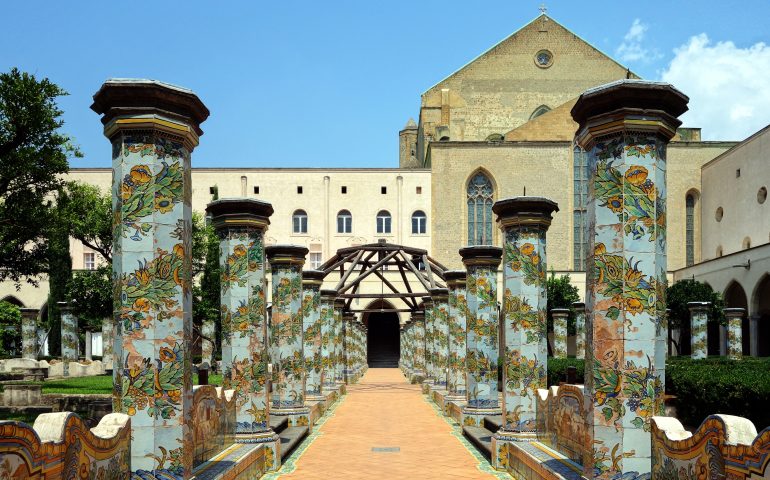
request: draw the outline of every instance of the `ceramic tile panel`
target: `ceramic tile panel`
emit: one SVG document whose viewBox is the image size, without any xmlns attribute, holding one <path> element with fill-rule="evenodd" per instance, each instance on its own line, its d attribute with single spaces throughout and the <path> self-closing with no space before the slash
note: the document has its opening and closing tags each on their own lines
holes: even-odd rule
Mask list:
<svg viewBox="0 0 770 480">
<path fill-rule="evenodd" d="M 431 289 L 433 309 L 432 307 L 431 317 L 433 324 L 433 351 L 434 383 L 438 389 L 446 389 L 447 385 L 449 354 L 449 318 L 448 291 L 445 289 Z"/>
<path fill-rule="evenodd" d="M 586 319 L 585 304 L 581 302 L 576 302 L 572 304 L 575 312 L 576 347 L 576 358 L 581 359 L 585 359 L 586 340 L 585 317 Z"/>
<path fill-rule="evenodd" d="M 69 376 L 69 363 L 78 361 L 79 355 L 78 320 L 66 302 L 59 302 L 59 306 L 61 317 L 61 350 L 63 366 L 63 376 Z"/>
<path fill-rule="evenodd" d="M 567 329 L 567 324 L 569 316 L 569 309 L 552 309 L 551 313 L 553 321 L 554 338 L 553 349 L 553 356 L 556 358 L 567 358 L 567 338 L 568 334 Z"/>
<path fill-rule="evenodd" d="M 742 322 L 747 310 L 743 308 L 726 308 L 724 311 L 728 323 L 727 330 L 727 351 L 729 358 L 736 360 L 743 358 L 742 341 Z"/>
<path fill-rule="evenodd" d="M 329 389 L 334 388 L 336 382 L 335 377 L 335 368 L 334 329 L 334 309 L 335 299 L 337 292 L 330 290 L 325 290 L 321 292 L 319 311 L 319 317 L 321 329 L 321 372 L 322 384 L 324 388 Z"/>
<path fill-rule="evenodd" d="M 425 322 L 424 315 L 417 313 L 412 314 L 414 332 L 413 336 L 414 344 L 413 376 L 424 376 L 426 368 L 426 352 L 425 348 L 426 342 Z"/>
<path fill-rule="evenodd" d="M 322 398 L 322 376 L 323 364 L 321 346 L 322 342 L 321 333 L 321 307 L 320 282 L 310 281 L 303 281 L 302 311 L 303 315 L 303 354 L 305 362 L 305 392 L 308 397 Z"/>
<path fill-rule="evenodd" d="M 332 341 L 334 348 L 334 368 L 335 382 L 338 384 L 344 384 L 344 366 L 343 343 L 343 314 L 342 310 L 344 305 L 344 301 L 338 300 L 335 303 L 332 328 Z"/>
<path fill-rule="evenodd" d="M 435 355 L 435 346 L 433 313 L 432 299 L 429 297 L 423 297 L 425 329 L 425 382 L 429 384 L 435 383 L 436 378 Z"/>
<path fill-rule="evenodd" d="M 22 317 L 21 328 L 22 354 L 22 358 L 28 359 L 37 360 L 38 345 L 37 338 L 37 319 L 38 309 L 21 308 Z"/>
<path fill-rule="evenodd" d="M 467 392 L 466 385 L 466 330 L 467 326 L 466 315 L 467 310 L 466 293 L 466 280 L 464 271 L 445 272 L 449 289 L 449 296 L 448 300 L 449 308 L 449 363 L 448 386 L 449 395 L 464 398 Z"/>
<path fill-rule="evenodd" d="M 202 355 L 201 358 L 201 363 L 209 366 L 210 369 L 213 365 L 214 357 L 215 325 L 214 321 L 208 318 L 203 320 L 201 328 L 202 337 L 201 344 Z"/>
</svg>

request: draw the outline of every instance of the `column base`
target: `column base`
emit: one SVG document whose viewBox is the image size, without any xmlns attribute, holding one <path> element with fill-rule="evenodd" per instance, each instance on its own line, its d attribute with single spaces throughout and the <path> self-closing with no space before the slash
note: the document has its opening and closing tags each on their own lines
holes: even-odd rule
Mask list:
<svg viewBox="0 0 770 480">
<path fill-rule="evenodd" d="M 312 426 L 310 419 L 310 408 L 307 406 L 300 406 L 302 407 L 282 408 L 278 408 L 274 407 L 270 409 L 270 417 L 286 417 L 288 420 L 288 426 Z"/>
<path fill-rule="evenodd" d="M 477 426 L 482 427 L 484 424 L 484 417 L 491 416 L 502 415 L 502 411 L 501 407 L 478 408 L 466 406 L 461 409 L 461 425 L 466 426 Z"/>
<path fill-rule="evenodd" d="M 421 383 L 422 393 L 425 394 L 430 394 L 430 393 L 434 386 L 434 381 L 433 379 L 428 377 L 424 379 Z"/>
<path fill-rule="evenodd" d="M 278 435 L 271 429 L 262 432 L 246 433 L 236 433 L 234 443 L 259 444 L 264 444 L 265 448 L 265 467 L 267 471 L 277 471 L 281 465 L 281 461 L 280 440 Z"/>
<path fill-rule="evenodd" d="M 410 376 L 407 377 L 410 383 L 413 384 L 421 384 L 425 380 L 425 376 L 424 372 L 418 371 L 412 371 L 410 375 Z"/>
</svg>

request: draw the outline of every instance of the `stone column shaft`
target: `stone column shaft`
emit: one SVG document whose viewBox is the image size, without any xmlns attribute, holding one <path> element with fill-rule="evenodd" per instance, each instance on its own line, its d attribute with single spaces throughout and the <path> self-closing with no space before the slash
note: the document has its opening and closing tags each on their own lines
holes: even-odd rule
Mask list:
<svg viewBox="0 0 770 480">
<path fill-rule="evenodd" d="M 444 288 L 439 288 L 430 290 L 433 305 L 432 316 L 433 323 L 434 367 L 435 374 L 434 384 L 438 390 L 443 390 L 447 389 L 447 382 L 449 362 L 449 318 L 448 289 Z"/>
<path fill-rule="evenodd" d="M 586 152 L 590 169 L 588 207 L 589 231 L 588 285 L 586 298 L 588 331 L 585 390 L 591 405 L 587 421 L 588 443 L 594 450 L 583 459 L 584 473 L 588 478 L 633 478 L 651 472 L 651 457 L 649 423 L 652 416 L 663 414 L 667 330 L 665 310 L 666 266 L 666 169 L 667 145 L 681 122 L 675 118 L 686 111 L 687 97 L 667 84 L 637 80 L 620 80 L 583 92 L 572 110 L 572 116 L 579 125 L 576 142 Z"/>
<path fill-rule="evenodd" d="M 414 327 L 414 332 L 413 336 L 414 342 L 414 357 L 412 374 L 414 381 L 420 382 L 426 377 L 426 345 L 425 322 L 424 312 L 418 312 L 420 311 L 411 313 L 412 320 Z"/>
<path fill-rule="evenodd" d="M 323 400 L 322 385 L 323 359 L 321 348 L 322 343 L 320 306 L 321 300 L 320 288 L 323 282 L 324 272 L 317 270 L 307 270 L 302 272 L 303 278 L 303 297 L 302 301 L 303 323 L 303 352 L 305 364 L 305 393 L 308 400 Z"/>
<path fill-rule="evenodd" d="M 334 362 L 335 384 L 344 384 L 344 365 L 343 342 L 343 314 L 344 300 L 340 299 L 336 299 L 334 306 L 333 327 L 333 336 L 332 334 L 334 349 Z"/>
<path fill-rule="evenodd" d="M 423 298 L 424 313 L 425 333 L 425 382 L 429 385 L 433 385 L 436 379 L 435 364 L 435 349 L 434 332 L 433 311 L 432 298 L 427 296 Z"/>
<path fill-rule="evenodd" d="M 553 354 L 554 358 L 567 358 L 567 344 L 568 328 L 567 326 L 569 314 L 569 309 L 556 308 L 551 310 L 551 313 L 553 321 L 554 339 L 553 348 Z"/>
<path fill-rule="evenodd" d="M 329 390 L 334 389 L 336 384 L 335 377 L 335 356 L 334 333 L 335 299 L 337 295 L 337 290 L 320 290 L 320 309 L 321 333 L 322 379 L 323 388 Z"/>
<path fill-rule="evenodd" d="M 353 332 L 354 314 L 351 312 L 343 312 L 343 373 L 346 384 L 353 383 L 354 377 L 355 348 L 354 343 Z"/>
<path fill-rule="evenodd" d="M 466 291 L 466 272 L 461 270 L 452 270 L 444 273 L 449 291 L 448 301 L 449 307 L 449 349 L 448 396 L 464 400 L 467 392 L 466 385 L 466 369 L 465 365 L 467 344 L 466 339 L 466 330 L 467 326 L 466 317 L 467 312 Z"/>
<path fill-rule="evenodd" d="M 691 341 L 691 359 L 703 359 L 707 358 L 708 350 L 708 337 L 707 328 L 708 314 L 711 307 L 711 302 L 688 302 L 688 308 L 690 312 L 691 332 L 690 343 Z"/>
<path fill-rule="evenodd" d="M 277 363 L 273 366 L 275 373 L 274 378 L 271 415 L 288 417 L 290 426 L 301 425 L 309 425 L 309 410 L 305 405 L 305 366 L 303 354 L 302 270 L 308 250 L 304 247 L 292 245 L 273 245 L 266 247 L 265 252 L 272 271 L 272 302 L 271 335 L 270 343 Z"/>
<path fill-rule="evenodd" d="M 746 309 L 742 308 L 725 308 L 724 312 L 728 322 L 727 332 L 728 330 L 728 357 L 734 360 L 739 360 L 743 358 L 742 341 L 742 325 L 743 319 L 746 313 Z"/>
<path fill-rule="evenodd" d="M 192 430 L 189 426 L 192 404 L 191 346 L 192 340 L 192 270 L 191 245 L 192 215 L 191 154 L 203 132 L 199 126 L 209 115 L 209 111 L 191 90 L 151 80 L 116 79 L 106 81 L 95 95 L 92 110 L 103 115 L 104 133 L 112 145 L 112 174 L 114 315 L 116 326 L 113 411 L 131 415 L 131 470 L 142 476 L 188 478 L 192 476 L 193 457 Z"/>
<path fill-rule="evenodd" d="M 462 411 L 462 424 L 481 426 L 484 416 L 501 414 L 498 393 L 498 357 L 499 349 L 498 334 L 497 271 L 502 255 L 502 249 L 490 246 L 473 246 L 460 249 L 460 254 L 466 267 L 467 317 L 467 343 L 466 356 L 467 378 L 467 402 Z"/>
<path fill-rule="evenodd" d="M 576 340 L 576 359 L 585 359 L 586 330 L 585 327 L 585 304 L 582 302 L 576 302 L 572 304 L 575 312 Z"/>
<path fill-rule="evenodd" d="M 21 308 L 22 320 L 21 327 L 22 349 L 22 358 L 37 360 L 38 356 L 37 327 L 37 319 L 39 311 L 37 309 L 29 308 Z"/>
</svg>

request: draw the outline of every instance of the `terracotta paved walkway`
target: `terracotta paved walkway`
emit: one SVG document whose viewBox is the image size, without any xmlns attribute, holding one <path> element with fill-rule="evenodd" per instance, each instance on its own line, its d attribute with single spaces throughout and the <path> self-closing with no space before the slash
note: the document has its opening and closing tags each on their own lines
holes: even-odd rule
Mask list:
<svg viewBox="0 0 770 480">
<path fill-rule="evenodd" d="M 369 369 L 359 384 L 348 386 L 348 393 L 329 419 L 320 428 L 320 434 L 301 455 L 296 462 L 296 470 L 290 474 L 280 475 L 280 480 L 299 479 L 421 479 L 492 479 L 496 477 L 478 469 L 479 462 L 452 433 L 453 429 L 426 400 L 417 386 L 408 384 L 399 369 Z M 374 452 L 372 448 L 400 447 L 398 452 Z"/>
</svg>

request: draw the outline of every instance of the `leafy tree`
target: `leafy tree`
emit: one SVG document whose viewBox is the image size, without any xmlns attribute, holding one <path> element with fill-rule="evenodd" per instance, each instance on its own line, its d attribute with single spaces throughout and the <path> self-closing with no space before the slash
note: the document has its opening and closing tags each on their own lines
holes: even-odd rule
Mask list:
<svg viewBox="0 0 770 480">
<path fill-rule="evenodd" d="M 219 239 L 212 226 L 206 224 L 201 217 L 194 218 L 193 231 L 193 244 L 194 270 L 196 269 L 195 264 L 199 264 L 197 272 L 200 276 L 200 284 L 194 287 L 193 318 L 198 329 L 205 320 L 212 320 L 215 324 L 216 339 L 209 339 L 214 341 L 215 348 L 220 345 L 221 333 L 220 310 L 221 303 L 220 294 Z"/>
<path fill-rule="evenodd" d="M 577 288 L 570 283 L 570 278 L 567 274 L 557 277 L 552 269 L 551 274 L 547 281 L 547 309 L 549 313 L 548 318 L 548 330 L 552 332 L 553 328 L 552 319 L 550 315 L 550 311 L 555 308 L 566 308 L 570 309 L 570 313 L 568 321 L 568 333 L 574 335 L 575 331 L 574 318 L 574 312 L 572 307 L 572 303 L 580 301 L 580 296 Z"/>
<path fill-rule="evenodd" d="M 49 287 L 48 307 L 49 353 L 54 356 L 59 355 L 61 350 L 61 313 L 57 302 L 68 301 L 72 298 L 68 293 L 68 289 L 72 276 L 72 262 L 70 250 L 70 241 L 69 228 L 65 213 L 68 207 L 68 197 L 61 193 L 58 197 L 56 206 L 51 210 L 54 215 L 47 227 L 48 244 L 47 255 Z"/>
<path fill-rule="evenodd" d="M 103 319 L 113 316 L 113 296 L 111 274 L 111 267 L 107 265 L 94 270 L 87 270 L 75 272 L 69 284 L 69 295 L 73 300 L 73 313 L 77 316 L 82 325 L 86 325 L 93 330 L 100 330 Z"/>
<path fill-rule="evenodd" d="M 714 291 L 709 284 L 692 279 L 685 279 L 677 282 L 667 287 L 666 292 L 667 307 L 670 311 L 668 319 L 669 330 L 680 328 L 680 339 L 689 339 L 691 335 L 690 324 L 690 312 L 687 306 L 688 302 L 711 302 L 711 309 L 709 313 L 709 322 L 717 322 L 721 324 L 726 324 L 726 319 L 723 312 L 725 306 L 724 301 L 720 293 Z M 687 354 L 682 348 L 689 348 L 689 342 L 684 342 L 688 345 L 675 345 L 680 354 Z"/>
<path fill-rule="evenodd" d="M 113 236 L 112 225 L 112 215 L 111 194 L 100 190 L 94 186 L 78 182 L 68 182 L 64 191 L 67 198 L 66 206 L 61 210 L 59 220 L 67 222 L 70 235 L 101 255 L 107 262 L 111 262 Z"/>
<path fill-rule="evenodd" d="M 14 68 L 10 72 L 0 74 L 0 281 L 11 280 L 18 285 L 23 279 L 32 284 L 38 283 L 36 277 L 45 272 L 50 258 L 46 230 L 52 219 L 50 204 L 52 196 L 62 187 L 61 175 L 68 171 L 68 157 L 80 155 L 79 151 L 71 145 L 68 137 L 59 131 L 63 123 L 61 119 L 62 113 L 56 102 L 57 97 L 67 95 L 65 91 L 47 79 L 38 80 L 34 76 Z"/>
<path fill-rule="evenodd" d="M 22 317 L 19 307 L 7 301 L 0 301 L 0 358 L 7 358 L 18 354 L 21 350 L 21 321 Z"/>
</svg>

